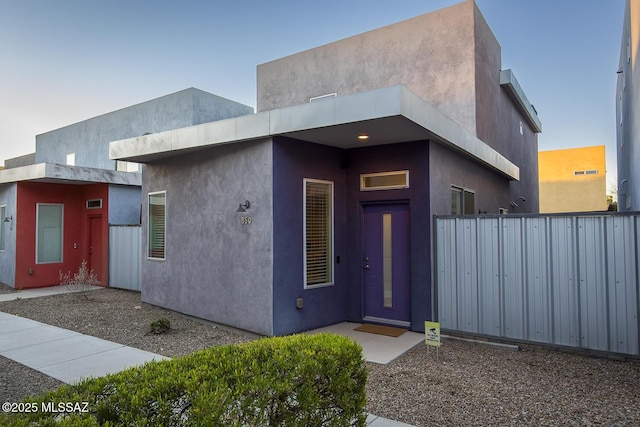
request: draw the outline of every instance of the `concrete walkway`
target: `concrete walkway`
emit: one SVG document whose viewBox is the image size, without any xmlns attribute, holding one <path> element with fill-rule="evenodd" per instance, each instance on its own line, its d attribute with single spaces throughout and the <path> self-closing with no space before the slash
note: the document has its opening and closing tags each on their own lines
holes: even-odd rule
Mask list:
<svg viewBox="0 0 640 427">
<path fill-rule="evenodd" d="M 5 301 L 12 301 L 18 299 L 24 299 L 68 293 L 91 291 L 92 290 L 104 289 L 104 286 L 74 285 L 62 285 L 60 286 L 56 286 L 32 289 L 27 289 L 15 292 L 0 294 L 0 302 Z"/>
<path fill-rule="evenodd" d="M 66 383 L 75 383 L 85 378 L 103 376 L 110 373 L 116 373 L 129 367 L 138 366 L 150 361 L 168 359 L 167 357 L 123 345 L 6 313 L 0 311 L 0 356 L 8 358 Z M 339 333 L 346 335 L 354 334 L 367 345 L 369 356 L 382 361 L 397 357 L 395 353 L 382 352 L 385 356 L 377 357 L 378 349 L 383 349 L 385 343 L 392 338 L 351 331 L 359 324 L 345 323 L 328 328 L 330 332 Z M 72 290 L 61 287 L 25 290 L 18 293 L 0 294 L 0 302 L 20 298 L 31 298 L 62 293 L 84 291 L 85 289 Z M 373 427 L 411 427 L 410 425 L 368 414 L 367 425 Z M 401 354 L 418 343 L 409 344 L 418 337 L 410 337 L 400 348 L 404 349 Z"/>
<path fill-rule="evenodd" d="M 149 361 L 167 359 L 166 357 L 120 344 L 34 321 L 14 315 L 0 312 L 0 355 L 15 361 L 66 383 L 74 383 L 84 378 L 102 376 L 120 371 L 126 368 L 143 364 Z"/>
</svg>

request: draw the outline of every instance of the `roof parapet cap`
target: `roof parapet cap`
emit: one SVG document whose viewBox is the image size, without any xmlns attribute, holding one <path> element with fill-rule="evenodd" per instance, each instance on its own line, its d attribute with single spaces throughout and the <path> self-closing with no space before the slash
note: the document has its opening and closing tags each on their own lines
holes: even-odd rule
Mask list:
<svg viewBox="0 0 640 427">
<path fill-rule="evenodd" d="M 533 129 L 535 133 L 540 133 L 542 130 L 542 125 L 535 109 L 529 101 L 514 75 L 511 69 L 500 70 L 500 85 L 506 89 L 508 93 L 515 103 L 517 108 L 522 112 L 526 119 Z"/>
</svg>

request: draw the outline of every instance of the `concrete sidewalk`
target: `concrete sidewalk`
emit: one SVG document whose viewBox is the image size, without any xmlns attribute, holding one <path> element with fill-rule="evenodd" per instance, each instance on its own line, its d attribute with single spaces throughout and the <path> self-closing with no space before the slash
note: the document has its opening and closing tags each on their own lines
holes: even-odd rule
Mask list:
<svg viewBox="0 0 640 427">
<path fill-rule="evenodd" d="M 78 285 L 61 285 L 59 286 L 55 286 L 40 288 L 20 290 L 21 291 L 0 294 L 0 302 L 7 301 L 12 301 L 18 299 L 27 299 L 45 296 L 48 296 L 60 294 L 80 292 L 84 292 L 94 290 L 103 289 L 106 287 L 100 286 Z"/>
<path fill-rule="evenodd" d="M 126 368 L 143 364 L 148 361 L 168 359 L 166 357 L 83 334 L 49 325 L 6 313 L 0 311 L 0 355 L 15 361 L 66 383 L 73 383 L 88 377 L 95 377 L 118 372 Z"/>
</svg>

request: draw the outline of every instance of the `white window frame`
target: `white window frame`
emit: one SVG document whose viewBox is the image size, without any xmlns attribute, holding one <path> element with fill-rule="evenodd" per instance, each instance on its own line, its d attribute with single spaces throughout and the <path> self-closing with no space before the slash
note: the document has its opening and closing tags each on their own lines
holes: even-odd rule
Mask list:
<svg viewBox="0 0 640 427">
<path fill-rule="evenodd" d="M 47 264 L 64 263 L 64 204 L 56 203 L 36 203 L 36 230 L 35 261 L 36 264 Z M 40 206 L 59 206 L 61 209 L 61 222 L 60 231 L 61 235 L 60 242 L 60 260 L 52 261 L 40 261 L 38 256 L 39 248 L 39 238 L 40 232 L 39 228 L 40 212 Z"/>
<path fill-rule="evenodd" d="M 168 214 L 167 209 L 167 190 L 161 190 L 163 191 L 149 192 L 147 196 L 147 259 L 151 260 L 162 261 L 166 260 L 167 244 L 167 218 Z M 151 212 L 151 206 L 150 202 L 151 196 L 158 195 L 160 194 L 164 195 L 164 223 L 163 238 L 164 244 L 163 253 L 164 257 L 155 257 L 151 256 Z"/>
<path fill-rule="evenodd" d="M 335 267 L 334 263 L 335 245 L 335 226 L 334 222 L 335 214 L 335 204 L 334 181 L 305 178 L 303 180 L 303 265 L 304 289 L 314 289 L 322 287 L 333 286 L 335 282 Z M 330 269 L 329 276 L 329 281 L 321 283 L 308 284 L 307 271 L 307 205 L 306 201 L 307 197 L 307 183 L 325 184 L 329 186 L 331 208 L 329 213 L 330 229 L 330 237 L 329 247 L 330 253 L 328 259 L 328 266 Z"/>
<path fill-rule="evenodd" d="M 398 171 L 391 171 L 375 173 L 361 174 L 360 177 L 360 191 L 376 191 L 383 190 L 400 189 L 404 189 L 409 188 L 409 170 L 400 170 Z M 366 178 L 384 176 L 388 176 L 391 175 L 405 175 L 405 184 L 401 185 L 378 186 L 374 186 L 368 187 L 365 184 Z"/>
</svg>

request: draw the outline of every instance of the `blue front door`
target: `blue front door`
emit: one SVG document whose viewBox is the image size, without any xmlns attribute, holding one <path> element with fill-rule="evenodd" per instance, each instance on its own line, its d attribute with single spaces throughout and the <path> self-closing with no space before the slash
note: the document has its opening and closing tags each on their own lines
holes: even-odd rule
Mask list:
<svg viewBox="0 0 640 427">
<path fill-rule="evenodd" d="M 362 260 L 364 291 L 364 320 L 374 322 L 409 327 L 411 317 L 410 308 L 410 235 L 409 204 L 365 205 L 363 209 L 363 249 Z"/>
</svg>

